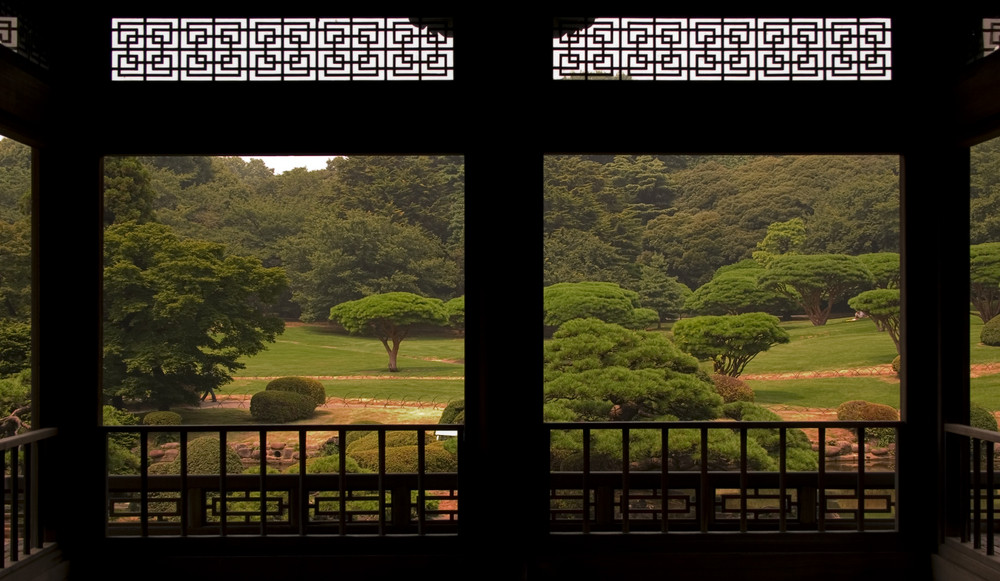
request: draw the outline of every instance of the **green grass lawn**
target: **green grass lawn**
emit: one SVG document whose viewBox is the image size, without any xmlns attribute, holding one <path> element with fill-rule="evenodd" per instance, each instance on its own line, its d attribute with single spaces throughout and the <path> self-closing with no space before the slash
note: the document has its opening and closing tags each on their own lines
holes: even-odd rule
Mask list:
<svg viewBox="0 0 1000 581">
<path fill-rule="evenodd" d="M 790 334 L 790 343 L 775 346 L 755 357 L 744 370 L 745 374 L 783 373 L 804 370 L 833 370 L 875 366 L 891 363 L 897 354 L 894 344 L 887 333 L 878 331 L 871 320 L 865 319 L 853 321 L 849 318 L 836 318 L 828 321 L 826 325 L 814 326 L 808 321 L 783 322 L 781 326 Z"/>
<path fill-rule="evenodd" d="M 244 359 L 246 368 L 235 374 L 239 377 L 270 377 L 290 375 L 332 376 L 455 377 L 464 377 L 464 339 L 457 337 L 425 336 L 412 336 L 402 341 L 398 358 L 399 372 L 388 372 L 388 356 L 381 342 L 373 337 L 351 336 L 325 326 L 289 326 L 265 351 Z"/>
<path fill-rule="evenodd" d="M 244 398 L 249 408 L 249 397 L 265 388 L 268 379 L 252 379 L 291 375 L 353 377 L 349 379 L 321 379 L 330 398 L 349 400 L 368 399 L 402 401 L 421 404 L 444 403 L 464 396 L 464 340 L 459 337 L 433 335 L 410 337 L 402 342 L 399 357 L 400 372 L 392 373 L 387 370 L 387 356 L 381 343 L 375 338 L 350 336 L 326 326 L 291 326 L 265 351 L 245 360 L 246 368 L 237 373 L 237 379 L 218 393 Z M 897 353 L 887 333 L 878 331 L 870 320 L 853 321 L 848 318 L 835 318 L 819 328 L 804 320 L 782 322 L 791 337 L 790 343 L 776 346 L 758 355 L 745 369 L 745 374 L 774 374 L 808 370 L 818 371 L 873 367 L 890 363 Z M 899 407 L 899 381 L 893 376 L 846 376 L 842 377 L 775 380 L 749 379 L 758 403 L 769 405 L 790 405 L 814 408 L 834 408 L 845 401 L 860 399 Z M 1000 410 L 1000 374 L 978 377 L 971 380 L 972 401 L 992 410 Z M 1000 363 L 1000 348 L 979 345 L 980 319 L 973 314 L 970 318 L 970 360 L 972 364 Z M 213 410 L 208 422 L 247 423 L 248 409 Z M 210 410 L 190 410 L 196 416 Z M 234 417 L 227 420 L 215 414 L 228 414 Z M 198 423 L 197 416 L 184 422 Z"/>
</svg>

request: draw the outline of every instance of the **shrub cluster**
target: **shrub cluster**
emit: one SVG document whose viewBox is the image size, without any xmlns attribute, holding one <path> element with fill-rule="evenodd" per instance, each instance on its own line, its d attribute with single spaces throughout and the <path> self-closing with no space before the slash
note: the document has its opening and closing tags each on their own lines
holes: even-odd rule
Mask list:
<svg viewBox="0 0 1000 581">
<path fill-rule="evenodd" d="M 326 392 L 324 386 L 318 380 L 306 377 L 294 376 L 283 377 L 277 378 L 268 383 L 265 390 L 294 392 L 305 396 L 314 402 L 315 406 L 322 406 L 326 401 Z"/>
<path fill-rule="evenodd" d="M 274 423 L 285 423 L 310 417 L 314 412 L 316 406 L 313 399 L 299 393 L 291 391 L 266 390 L 257 393 L 252 396 L 250 404 L 250 414 L 257 422 Z"/>
<path fill-rule="evenodd" d="M 996 431 L 1000 431 L 997 421 L 993 413 L 980 405 L 974 403 L 970 403 L 970 426 L 985 430 Z"/>
<path fill-rule="evenodd" d="M 736 377 L 722 374 L 712 374 L 711 379 L 715 387 L 715 391 L 723 398 L 724 403 L 731 403 L 737 401 L 743 401 L 752 402 L 755 396 L 751 387 L 744 381 Z"/>
<path fill-rule="evenodd" d="M 219 474 L 220 460 L 220 441 L 218 437 L 212 436 L 204 436 L 188 441 L 187 448 L 188 474 Z M 153 463 L 148 471 L 152 474 L 180 474 L 180 455 L 170 462 Z M 226 474 L 239 474 L 243 472 L 244 468 L 239 456 L 233 449 L 227 446 L 226 451 Z"/>
<path fill-rule="evenodd" d="M 464 424 L 465 406 L 464 398 L 450 401 L 444 410 L 438 423 L 441 424 Z"/>
<path fill-rule="evenodd" d="M 1000 346 L 1000 314 L 999 316 L 994 317 L 983 325 L 980 335 L 980 340 L 984 345 L 993 346 Z"/>
<path fill-rule="evenodd" d="M 837 409 L 837 418 L 842 421 L 899 421 L 899 412 L 892 406 L 860 400 L 852 400 L 842 403 Z M 887 445 L 895 441 L 896 430 L 892 428 L 866 428 L 867 441 L 871 441 L 878 445 Z"/>
<path fill-rule="evenodd" d="M 176 412 L 168 411 L 153 411 L 146 414 L 142 419 L 143 425 L 180 425 L 182 422 L 182 416 Z"/>
</svg>

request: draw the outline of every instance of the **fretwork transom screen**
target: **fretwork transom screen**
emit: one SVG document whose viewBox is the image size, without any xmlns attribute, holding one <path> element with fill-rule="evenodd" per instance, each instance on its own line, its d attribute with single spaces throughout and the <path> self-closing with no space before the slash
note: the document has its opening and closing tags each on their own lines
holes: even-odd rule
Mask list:
<svg viewBox="0 0 1000 581">
<path fill-rule="evenodd" d="M 6 16 L 0 17 L 0 46 L 4 46 L 13 49 L 17 49 L 18 45 L 18 22 L 16 17 Z"/>
<path fill-rule="evenodd" d="M 225 81 L 255 81 L 420 80 L 449 80 L 453 78 L 453 48 L 451 34 L 441 34 L 432 27 L 415 26 L 408 18 L 117 18 L 112 20 L 112 80 Z"/>
<path fill-rule="evenodd" d="M 595 18 L 590 26 L 577 30 L 555 31 L 553 49 L 554 79 L 576 79 L 757 81 L 776 80 L 891 80 L 891 21 L 887 18 Z"/>
</svg>

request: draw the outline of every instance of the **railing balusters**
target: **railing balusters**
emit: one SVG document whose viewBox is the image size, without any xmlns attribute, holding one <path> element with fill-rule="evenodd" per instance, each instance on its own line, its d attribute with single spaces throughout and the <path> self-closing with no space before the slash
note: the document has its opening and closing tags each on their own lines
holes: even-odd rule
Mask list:
<svg viewBox="0 0 1000 581">
<path fill-rule="evenodd" d="M 219 473 L 219 498 L 220 532 L 223 537 L 227 536 L 228 514 L 226 477 L 227 473 L 227 431 L 220 431 L 219 446 L 219 456 L 220 460 Z"/>
<path fill-rule="evenodd" d="M 748 501 L 747 497 L 748 477 L 748 429 L 742 426 L 740 429 L 740 496 L 740 531 L 746 533 L 748 528 L 747 521 L 747 517 Z"/>
<path fill-rule="evenodd" d="M 708 475 L 708 427 L 702 427 L 700 431 L 700 452 L 701 456 L 700 469 L 700 497 L 697 506 L 700 513 L 700 525 L 702 534 L 708 532 L 710 520 L 714 511 L 714 495 L 711 490 Z"/>
<path fill-rule="evenodd" d="M 258 431 L 259 445 L 259 459 L 258 466 L 260 477 L 259 491 L 260 501 L 259 515 L 260 521 L 260 534 L 265 537 L 267 533 L 266 519 L 267 515 L 266 496 L 267 446 L 267 432 L 263 430 Z"/>
<path fill-rule="evenodd" d="M 298 532 L 299 536 L 305 536 L 306 532 L 306 528 L 309 518 L 309 508 L 310 506 L 309 493 L 306 483 L 307 468 L 306 464 L 307 456 L 306 451 L 307 443 L 306 430 L 299 431 L 299 452 L 298 465 L 299 469 L 298 488 L 299 497 Z"/>
<path fill-rule="evenodd" d="M 995 552 L 994 541 L 994 511 L 995 513 L 994 500 L 995 495 L 994 484 L 995 463 L 994 454 L 994 442 L 988 441 L 986 444 L 986 458 L 987 462 L 986 471 L 986 482 L 987 488 L 986 501 L 986 507 L 987 555 L 993 556 Z"/>
<path fill-rule="evenodd" d="M 144 437 L 140 437 L 140 456 L 139 460 L 140 480 L 140 522 L 141 536 L 145 537 L 148 536 L 149 524 L 149 513 L 148 509 L 149 501 L 148 462 L 149 455 L 148 444 L 149 434 Z"/>
<path fill-rule="evenodd" d="M 622 485 L 621 496 L 622 532 L 629 533 L 629 495 L 630 447 L 630 432 L 628 428 L 622 428 Z"/>
<path fill-rule="evenodd" d="M 981 549 L 981 512 L 982 508 L 981 497 L 981 484 L 982 478 L 981 457 L 982 459 L 981 442 L 979 439 L 972 439 L 973 455 L 973 507 L 972 511 L 973 527 L 973 544 L 975 549 Z"/>
<path fill-rule="evenodd" d="M 583 457 L 582 489 L 583 501 L 583 533 L 589 533 L 591 529 L 590 514 L 591 505 L 590 500 L 591 489 L 589 481 L 591 469 L 590 455 L 591 449 L 591 432 L 589 428 L 584 428 L 582 435 Z"/>
<path fill-rule="evenodd" d="M 780 532 L 787 532 L 787 511 L 786 494 L 787 490 L 786 483 L 787 455 L 787 435 L 786 428 L 782 427 L 779 430 L 779 528 Z"/>
<path fill-rule="evenodd" d="M 421 429 L 417 429 L 417 450 L 418 454 L 417 463 L 417 521 L 418 535 L 425 535 L 425 478 L 424 476 L 426 467 L 425 450 L 425 444 L 426 432 Z"/>
<path fill-rule="evenodd" d="M 661 531 L 665 533 L 669 531 L 669 433 L 669 428 L 663 428 L 661 431 L 661 480 L 660 484 L 661 492 Z"/>
<path fill-rule="evenodd" d="M 817 483 L 817 526 L 819 532 L 825 532 L 827 507 L 825 469 L 826 471 L 826 434 L 825 427 L 818 427 L 818 460 Z"/>
<path fill-rule="evenodd" d="M 11 479 L 11 515 L 9 527 L 10 529 L 10 549 L 9 558 L 12 563 L 18 561 L 18 531 L 20 520 L 18 472 L 19 474 L 18 458 L 20 446 L 10 449 L 11 457 L 10 467 Z"/>
<path fill-rule="evenodd" d="M 385 451 L 386 433 L 385 428 L 378 428 L 378 501 L 379 507 L 378 532 L 380 536 L 384 536 L 386 532 L 385 527 L 386 517 L 386 488 L 385 484 L 386 462 Z"/>
<path fill-rule="evenodd" d="M 346 535 L 347 531 L 346 520 L 347 520 L 346 497 L 347 492 L 346 485 L 346 429 L 341 428 L 338 432 L 338 453 L 339 457 L 338 464 L 338 497 L 339 513 L 338 517 L 339 525 L 339 535 Z"/>
<path fill-rule="evenodd" d="M 857 485 L 857 531 L 864 531 L 865 525 L 865 437 L 865 428 L 862 426 L 857 428 L 857 432 L 858 450 L 857 454 L 858 458 L 858 467 L 857 474 L 858 478 Z"/>
</svg>

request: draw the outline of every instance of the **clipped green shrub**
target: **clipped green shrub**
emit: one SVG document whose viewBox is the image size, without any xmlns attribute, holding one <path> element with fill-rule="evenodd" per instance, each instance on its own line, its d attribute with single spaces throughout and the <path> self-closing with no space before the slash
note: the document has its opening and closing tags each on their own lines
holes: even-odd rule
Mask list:
<svg viewBox="0 0 1000 581">
<path fill-rule="evenodd" d="M 892 360 L 891 364 L 894 371 L 898 376 L 901 369 L 901 357 L 902 356 L 898 355 Z"/>
<path fill-rule="evenodd" d="M 313 400 L 302 394 L 290 391 L 266 390 L 254 394 L 251 399 L 250 410 L 251 415 L 257 422 L 274 423 L 285 423 L 311 417 L 316 407 Z"/>
<path fill-rule="evenodd" d="M 322 383 L 315 379 L 298 376 L 288 376 L 274 379 L 267 384 L 264 390 L 285 391 L 298 393 L 308 398 L 315 403 L 315 406 L 322 406 L 326 401 L 326 391 Z"/>
<path fill-rule="evenodd" d="M 385 451 L 386 473 L 408 473 L 417 472 L 418 454 L 417 445 L 388 447 Z M 427 472 L 453 472 L 457 470 L 457 459 L 444 448 L 441 442 L 433 442 L 425 446 L 425 468 Z M 379 470 L 379 455 L 377 449 L 365 449 L 352 454 L 362 469 L 374 472 Z"/>
<path fill-rule="evenodd" d="M 306 459 L 306 472 L 309 474 L 338 474 L 340 469 L 339 464 L 340 460 L 338 455 L 326 455 Z M 345 469 L 346 473 L 355 473 L 364 472 L 353 457 L 347 456 L 345 459 Z M 299 473 L 299 464 L 296 462 L 288 467 L 284 473 L 295 474 Z"/>
<path fill-rule="evenodd" d="M 359 430 L 357 431 L 348 431 L 345 438 L 344 445 L 347 446 L 357 440 L 375 432 Z M 370 420 L 357 420 L 359 421 L 352 422 L 351 425 L 381 425 L 381 422 Z"/>
<path fill-rule="evenodd" d="M 899 414 L 898 410 L 888 405 L 858 400 L 851 400 L 840 405 L 837 409 L 837 418 L 842 421 L 899 421 Z M 867 440 L 881 446 L 885 446 L 895 441 L 896 430 L 892 428 L 866 428 L 865 431 Z"/>
<path fill-rule="evenodd" d="M 812 448 L 812 444 L 805 432 L 798 428 L 790 428 L 785 430 L 786 436 L 786 463 L 789 470 L 814 470 L 818 465 L 817 457 Z M 723 409 L 724 416 L 740 421 L 783 421 L 780 415 L 762 406 L 751 402 L 737 401 L 725 405 Z M 751 429 L 747 431 L 749 439 L 755 441 L 773 457 L 777 458 L 780 451 L 780 430 L 773 428 L 766 429 Z"/>
<path fill-rule="evenodd" d="M 219 452 L 220 440 L 215 436 L 204 436 L 188 441 L 187 448 L 188 474 L 219 474 L 220 458 Z M 180 455 L 170 462 L 161 462 L 150 465 L 149 470 L 150 474 L 180 474 Z M 244 467 L 239 456 L 232 448 L 227 446 L 226 451 L 226 474 L 243 474 Z"/>
<path fill-rule="evenodd" d="M 1000 346 L 1000 314 L 999 316 L 994 317 L 983 325 L 980 335 L 980 340 L 984 345 L 993 346 Z"/>
<path fill-rule="evenodd" d="M 974 403 L 970 403 L 970 426 L 981 429 L 993 431 L 1000 431 L 997 421 L 993 413 L 984 407 Z"/>
<path fill-rule="evenodd" d="M 387 448 L 403 446 L 416 446 L 418 442 L 416 431 L 388 431 L 385 436 L 385 444 Z M 348 455 L 353 456 L 358 452 L 378 449 L 378 432 L 366 432 L 364 436 L 354 440 L 347 445 L 346 452 Z M 429 433 L 425 435 L 425 444 L 435 441 Z"/>
<path fill-rule="evenodd" d="M 729 403 L 737 401 L 743 401 L 752 402 L 755 396 L 751 387 L 744 381 L 736 377 L 722 374 L 712 374 L 711 379 L 715 387 L 715 391 L 723 398 L 724 403 Z"/>
<path fill-rule="evenodd" d="M 445 408 L 438 423 L 443 424 L 464 424 L 465 403 L 464 399 L 459 399 L 450 401 Z"/>
<path fill-rule="evenodd" d="M 146 414 L 142 419 L 142 425 L 180 425 L 182 422 L 182 416 L 176 412 L 168 411 L 153 411 Z"/>
</svg>

